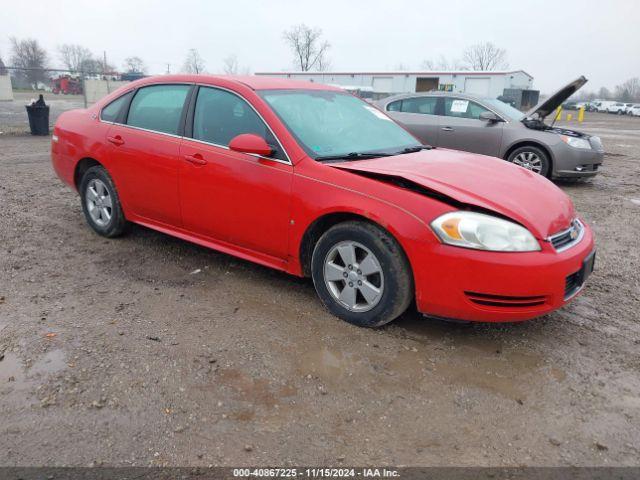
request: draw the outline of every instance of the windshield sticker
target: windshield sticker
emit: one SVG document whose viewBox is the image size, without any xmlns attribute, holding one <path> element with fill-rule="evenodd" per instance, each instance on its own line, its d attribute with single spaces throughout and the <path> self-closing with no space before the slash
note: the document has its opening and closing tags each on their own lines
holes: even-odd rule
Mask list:
<svg viewBox="0 0 640 480">
<path fill-rule="evenodd" d="M 462 100 L 453 100 L 452 104 L 451 105 L 450 112 L 459 113 L 466 113 L 468 108 L 469 102 L 470 101 Z"/>
<path fill-rule="evenodd" d="M 379 118 L 383 119 L 384 120 L 392 121 L 392 120 L 376 108 L 374 107 L 369 106 L 365 106 L 365 108 L 371 112 Z"/>
</svg>

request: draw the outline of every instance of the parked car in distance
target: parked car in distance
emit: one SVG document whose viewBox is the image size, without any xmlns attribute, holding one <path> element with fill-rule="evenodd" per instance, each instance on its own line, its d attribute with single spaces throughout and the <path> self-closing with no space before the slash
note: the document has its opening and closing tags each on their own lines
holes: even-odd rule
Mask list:
<svg viewBox="0 0 640 480">
<path fill-rule="evenodd" d="M 622 115 L 626 113 L 626 104 L 619 102 L 611 102 L 606 108 L 607 113 L 611 113 L 615 114 Z"/>
<path fill-rule="evenodd" d="M 437 92 L 403 94 L 385 98 L 376 103 L 380 108 L 424 142 L 432 145 L 498 157 L 519 165 L 549 178 L 569 177 L 578 178 L 594 176 L 603 160 L 604 151 L 600 138 L 571 129 L 547 125 L 543 120 L 555 111 L 562 101 L 577 91 L 587 80 L 581 77 L 558 91 L 525 114 L 495 99 L 483 98 L 465 94 Z"/>
<path fill-rule="evenodd" d="M 595 111 L 602 113 L 609 113 L 609 108 L 618 102 L 612 101 L 600 101 L 598 102 L 597 103 L 597 110 Z"/>
<path fill-rule="evenodd" d="M 395 319 L 413 302 L 423 314 L 473 321 L 509 321 L 530 319 L 562 307 L 580 291 L 593 268 L 595 250 L 591 229 L 578 217 L 568 196 L 546 179 L 526 169 L 489 157 L 425 146 L 378 109 L 340 89 L 313 83 L 263 77 L 226 77 L 179 75 L 146 78 L 123 86 L 88 109 L 62 112 L 55 125 L 51 143 L 53 167 L 61 179 L 79 192 L 85 219 L 96 233 L 109 238 L 121 235 L 129 221 L 291 274 L 311 277 L 321 301 L 333 314 L 358 326 L 376 327 Z"/>
<path fill-rule="evenodd" d="M 629 110 L 629 115 L 636 116 L 640 116 L 640 104 L 634 104 Z"/>
<path fill-rule="evenodd" d="M 632 103 L 625 103 L 625 114 L 630 114 L 630 111 L 634 104 Z"/>
</svg>

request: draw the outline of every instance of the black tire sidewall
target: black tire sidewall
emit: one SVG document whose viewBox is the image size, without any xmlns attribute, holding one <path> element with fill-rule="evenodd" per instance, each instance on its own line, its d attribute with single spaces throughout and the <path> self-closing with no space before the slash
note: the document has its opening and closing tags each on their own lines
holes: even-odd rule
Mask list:
<svg viewBox="0 0 640 480">
<path fill-rule="evenodd" d="M 531 152 L 536 154 L 542 161 L 542 169 L 540 175 L 546 177 L 550 177 L 551 171 L 551 163 L 549 157 L 541 148 L 533 146 L 524 146 L 516 149 L 508 156 L 507 160 L 512 163 L 515 157 L 519 154 L 525 152 Z"/>
<path fill-rule="evenodd" d="M 394 239 L 388 233 L 374 225 L 363 222 L 348 222 L 334 226 L 328 230 L 317 242 L 312 255 L 312 277 L 317 293 L 325 307 L 334 315 L 354 325 L 365 327 L 377 327 L 385 324 L 395 319 L 407 309 L 413 297 L 413 281 L 409 265 L 403 251 Z M 382 268 L 384 277 L 384 289 L 382 297 L 378 304 L 371 310 L 364 312 L 353 312 L 345 308 L 333 297 L 324 281 L 324 261 L 331 248 L 342 241 L 355 241 L 367 247 L 377 258 Z"/>
<path fill-rule="evenodd" d="M 100 235 L 107 237 L 114 237 L 120 235 L 124 230 L 126 223 L 116 188 L 108 172 L 102 166 L 95 166 L 88 169 L 84 174 L 80 183 L 80 196 L 84 215 L 87 222 L 92 229 Z M 109 223 L 104 226 L 97 225 L 91 217 L 88 211 L 86 199 L 86 193 L 89 182 L 93 179 L 99 179 L 104 183 L 112 200 L 112 217 Z"/>
</svg>

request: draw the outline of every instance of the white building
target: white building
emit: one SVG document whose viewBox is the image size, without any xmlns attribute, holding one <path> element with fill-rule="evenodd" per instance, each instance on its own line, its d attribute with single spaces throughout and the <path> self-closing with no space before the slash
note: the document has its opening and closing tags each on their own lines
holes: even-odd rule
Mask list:
<svg viewBox="0 0 640 480">
<path fill-rule="evenodd" d="M 532 88 L 533 77 L 521 69 L 513 71 L 402 71 L 380 72 L 260 72 L 255 75 L 304 80 L 320 83 L 336 85 L 353 89 L 360 88 L 373 92 L 376 97 L 399 93 L 407 93 L 438 90 L 469 93 L 484 97 L 496 98 L 502 95 L 505 89 L 523 89 L 527 90 Z"/>
</svg>

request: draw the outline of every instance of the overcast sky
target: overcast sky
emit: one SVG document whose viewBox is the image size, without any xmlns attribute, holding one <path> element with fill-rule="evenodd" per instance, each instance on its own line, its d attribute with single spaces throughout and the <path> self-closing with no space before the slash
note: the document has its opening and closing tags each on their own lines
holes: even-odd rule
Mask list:
<svg viewBox="0 0 640 480">
<path fill-rule="evenodd" d="M 37 38 L 49 52 L 51 66 L 61 65 L 55 48 L 64 43 L 80 43 L 100 55 L 106 50 L 109 63 L 121 68 L 125 57 L 137 55 L 147 63 L 149 73 L 164 73 L 169 62 L 172 73 L 179 71 L 189 48 L 198 48 L 209 72 L 221 72 L 223 59 L 231 54 L 237 55 L 240 65 L 254 71 L 278 71 L 292 68 L 292 56 L 282 39 L 282 31 L 300 22 L 320 29 L 331 44 L 329 55 L 333 71 L 393 70 L 400 64 L 419 70 L 424 59 L 445 55 L 450 58 L 460 57 L 465 46 L 483 41 L 490 41 L 507 50 L 510 69 L 524 69 L 535 77 L 534 86 L 545 94 L 583 73 L 590 80 L 584 90 L 596 90 L 602 86 L 610 88 L 633 76 L 640 76 L 640 36 L 637 23 L 640 18 L 640 0 L 603 1 L 589 0 L 488 1 L 472 0 L 421 1 L 401 0 L 306 1 L 210 0 L 115 0 L 86 2 L 75 0 L 40 0 L 18 1 L 3 0 L 1 9 L 0 54 L 7 64 L 10 36 Z"/>
</svg>

